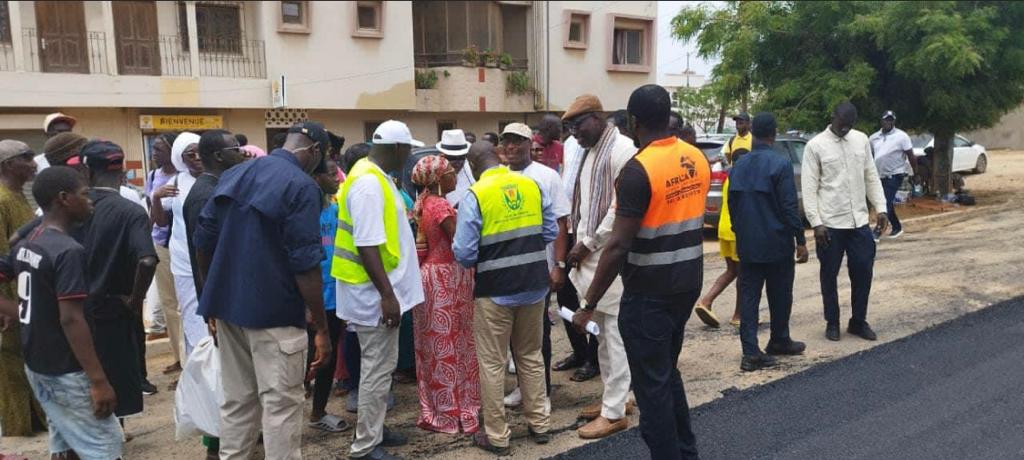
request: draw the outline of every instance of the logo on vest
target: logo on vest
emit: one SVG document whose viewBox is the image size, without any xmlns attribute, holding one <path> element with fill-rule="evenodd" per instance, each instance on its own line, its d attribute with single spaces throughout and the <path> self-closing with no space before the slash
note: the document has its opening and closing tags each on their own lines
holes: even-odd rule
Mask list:
<svg viewBox="0 0 1024 460">
<path fill-rule="evenodd" d="M 507 185 L 502 187 L 502 195 L 504 203 L 509 210 L 516 211 L 521 210 L 524 200 L 518 188 L 518 186 L 513 184 L 514 185 Z"/>
</svg>

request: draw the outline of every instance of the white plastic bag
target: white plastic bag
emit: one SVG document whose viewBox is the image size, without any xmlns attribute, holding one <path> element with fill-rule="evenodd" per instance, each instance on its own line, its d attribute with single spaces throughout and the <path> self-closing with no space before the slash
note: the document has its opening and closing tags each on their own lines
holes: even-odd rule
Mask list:
<svg viewBox="0 0 1024 460">
<path fill-rule="evenodd" d="M 176 440 L 204 435 L 219 438 L 220 407 L 224 400 L 221 382 L 221 370 L 218 352 L 212 337 L 207 336 L 199 341 L 192 353 L 188 358 L 180 377 L 175 394 L 175 408 Z"/>
</svg>

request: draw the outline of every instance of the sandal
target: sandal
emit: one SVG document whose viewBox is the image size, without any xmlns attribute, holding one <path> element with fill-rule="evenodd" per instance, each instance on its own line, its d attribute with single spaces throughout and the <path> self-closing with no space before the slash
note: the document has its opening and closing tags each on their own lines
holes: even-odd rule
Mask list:
<svg viewBox="0 0 1024 460">
<path fill-rule="evenodd" d="M 715 314 L 706 306 L 702 304 L 698 303 L 694 309 L 698 317 L 703 322 L 708 326 L 712 328 L 719 328 L 720 324 L 719 320 Z"/>
<path fill-rule="evenodd" d="M 339 417 L 333 415 L 327 414 L 315 422 L 310 422 L 309 426 L 326 432 L 337 433 L 343 432 L 349 429 L 350 425 Z"/>
</svg>

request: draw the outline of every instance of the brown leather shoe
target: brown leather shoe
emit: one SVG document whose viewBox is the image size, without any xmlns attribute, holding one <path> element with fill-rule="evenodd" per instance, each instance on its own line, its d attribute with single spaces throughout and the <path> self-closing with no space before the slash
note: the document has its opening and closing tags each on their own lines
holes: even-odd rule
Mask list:
<svg viewBox="0 0 1024 460">
<path fill-rule="evenodd" d="M 599 439 L 624 430 L 628 428 L 628 421 L 624 418 L 612 421 L 600 416 L 578 429 L 579 437 L 583 439 Z"/>
<path fill-rule="evenodd" d="M 600 401 L 591 405 L 584 407 L 579 414 L 579 418 L 587 420 L 593 420 L 601 416 L 601 412 L 604 404 Z M 627 401 L 625 408 L 625 415 L 632 415 L 636 409 L 636 403 L 633 399 Z"/>
</svg>

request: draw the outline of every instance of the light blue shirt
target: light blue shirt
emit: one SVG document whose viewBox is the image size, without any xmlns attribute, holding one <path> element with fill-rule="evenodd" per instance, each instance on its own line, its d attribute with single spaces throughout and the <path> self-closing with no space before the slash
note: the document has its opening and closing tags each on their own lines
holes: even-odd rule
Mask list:
<svg viewBox="0 0 1024 460">
<path fill-rule="evenodd" d="M 470 268 L 476 264 L 482 227 L 482 216 L 475 194 L 470 191 L 465 194 L 458 208 L 456 233 L 453 242 L 453 250 L 456 260 L 465 267 Z M 549 292 L 549 286 L 513 295 L 492 297 L 491 300 L 498 305 L 510 307 L 529 305 L 542 301 Z M 541 189 L 542 199 L 543 229 L 542 236 L 546 245 L 555 240 L 559 231 L 557 221 L 557 217 L 550 198 Z"/>
</svg>

